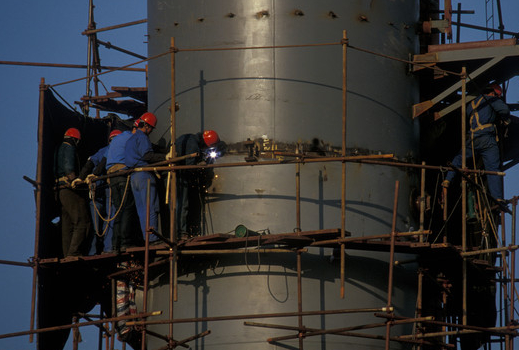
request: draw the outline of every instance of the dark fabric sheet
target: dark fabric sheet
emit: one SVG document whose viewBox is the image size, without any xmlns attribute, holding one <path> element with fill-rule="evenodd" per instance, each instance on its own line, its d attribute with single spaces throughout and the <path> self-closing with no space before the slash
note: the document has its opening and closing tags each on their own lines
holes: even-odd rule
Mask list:
<svg viewBox="0 0 519 350">
<path fill-rule="evenodd" d="M 129 130 L 133 121 L 123 121 L 117 115 L 112 114 L 105 118 L 99 119 L 90 118 L 69 109 L 59 102 L 50 90 L 46 90 L 44 94 L 44 111 L 41 146 L 42 156 L 38 161 L 42 170 L 40 181 L 41 185 L 40 221 L 38 229 L 39 235 L 39 245 L 38 254 L 40 259 L 61 257 L 61 227 L 56 218 L 60 216 L 60 205 L 56 198 L 54 171 L 54 155 L 55 151 L 62 141 L 64 132 L 71 127 L 79 128 L 81 135 L 81 140 L 78 150 L 81 166 L 85 163 L 88 157 L 107 144 L 108 135 L 112 129 Z M 104 308 L 110 311 L 110 290 L 109 281 L 105 280 L 106 271 L 86 267 L 75 264 L 68 264 L 72 266 L 61 265 L 55 268 L 43 267 L 38 269 L 38 293 L 37 316 L 38 328 L 45 328 L 72 323 L 72 315 L 78 312 L 89 312 L 98 302 L 107 306 Z M 37 343 L 38 350 L 57 350 L 63 348 L 71 330 L 60 330 L 51 332 L 39 333 Z"/>
</svg>

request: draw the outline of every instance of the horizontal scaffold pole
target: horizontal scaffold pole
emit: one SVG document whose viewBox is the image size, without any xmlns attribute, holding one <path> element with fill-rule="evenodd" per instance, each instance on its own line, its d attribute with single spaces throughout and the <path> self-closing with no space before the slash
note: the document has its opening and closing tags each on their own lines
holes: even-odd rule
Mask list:
<svg viewBox="0 0 519 350">
<path fill-rule="evenodd" d="M 471 256 L 480 254 L 484 254 L 498 252 L 510 250 L 511 251 L 517 250 L 519 247 L 518 245 L 513 245 L 515 246 L 510 246 L 498 248 L 493 248 L 481 250 L 466 252 L 459 253 L 462 257 Z"/>
<path fill-rule="evenodd" d="M 308 316 L 321 315 L 340 314 L 355 313 L 386 312 L 388 308 L 384 307 L 379 308 L 369 308 L 349 309 L 327 310 L 314 311 L 294 312 L 280 313 L 258 314 L 253 314 L 229 316 L 200 317 L 196 318 L 187 318 L 166 320 L 146 321 L 131 321 L 127 322 L 127 326 L 142 325 L 154 325 L 158 324 L 181 323 L 203 322 L 216 321 L 226 321 L 244 319 L 272 318 L 277 317 L 287 317 Z M 392 311 L 392 307 L 390 311 Z"/>
<path fill-rule="evenodd" d="M 68 325 L 64 325 L 52 327 L 43 328 L 30 331 L 24 331 L 0 335 L 0 339 L 27 335 L 69 329 L 82 327 L 86 326 L 102 324 L 106 322 L 114 322 L 124 320 L 130 320 L 134 319 L 160 315 L 163 313 L 160 311 L 154 311 L 156 312 L 142 313 L 140 314 L 123 316 L 111 318 L 106 318 L 98 320 L 80 323 L 76 323 Z"/>
</svg>

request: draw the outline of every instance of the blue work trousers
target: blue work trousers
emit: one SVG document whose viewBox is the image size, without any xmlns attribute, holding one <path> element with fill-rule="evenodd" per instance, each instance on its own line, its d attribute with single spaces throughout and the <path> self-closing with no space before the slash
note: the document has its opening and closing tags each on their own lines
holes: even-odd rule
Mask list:
<svg viewBox="0 0 519 350">
<path fill-rule="evenodd" d="M 474 137 L 473 142 L 469 136 L 467 137 L 466 146 L 466 155 L 467 159 L 471 159 L 473 154 L 472 147 L 474 147 L 474 155 L 476 158 L 481 155 L 484 165 L 486 171 L 500 171 L 500 157 L 498 145 L 494 134 L 484 134 L 479 136 Z M 487 175 L 488 190 L 489 190 L 491 196 L 497 199 L 503 199 L 502 177 L 495 175 Z M 462 156 L 461 151 L 452 161 L 452 165 L 460 169 L 462 165 Z M 446 180 L 452 181 L 455 176 L 455 172 L 451 170 L 446 174 Z"/>
<path fill-rule="evenodd" d="M 145 239 L 146 227 L 147 201 L 147 193 L 148 179 L 150 183 L 150 194 L 149 227 L 152 228 L 158 232 L 158 216 L 160 209 L 155 177 L 152 173 L 146 172 L 134 172 L 131 176 L 131 185 L 140 222 L 140 224 L 144 239 Z M 150 235 L 150 243 L 159 239 L 154 235 Z"/>
</svg>

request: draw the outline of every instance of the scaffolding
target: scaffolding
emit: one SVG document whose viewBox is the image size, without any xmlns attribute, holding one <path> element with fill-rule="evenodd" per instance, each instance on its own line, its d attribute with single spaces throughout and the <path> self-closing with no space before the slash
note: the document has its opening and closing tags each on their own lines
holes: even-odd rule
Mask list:
<svg viewBox="0 0 519 350">
<path fill-rule="evenodd" d="M 504 175 L 504 173 L 467 168 L 464 146 L 462 169 L 457 169 L 462 175 L 462 205 L 460 221 L 462 225 L 462 245 L 452 245 L 444 236 L 441 243 L 431 243 L 426 239 L 434 233 L 425 228 L 425 213 L 427 209 L 426 172 L 442 172 L 446 168 L 439 166 L 398 162 L 392 154 L 376 155 L 349 155 L 346 146 L 346 133 L 347 107 L 346 103 L 347 79 L 346 73 L 348 48 L 374 54 L 378 53 L 352 46 L 344 30 L 341 42 L 286 46 L 268 46 L 276 49 L 307 46 L 341 45 L 343 58 L 342 97 L 342 145 L 340 155 L 333 157 L 311 156 L 297 149 L 293 152 L 276 152 L 282 159 L 190 166 L 176 165 L 183 157 L 124 172 L 125 176 L 133 171 L 159 171 L 168 173 L 170 218 L 169 238 L 162 236 L 146 225 L 145 247 L 131 248 L 124 253 L 79 257 L 72 259 L 39 259 L 38 254 L 39 231 L 35 238 L 35 254 L 31 262 L 22 266 L 31 266 L 34 270 L 31 310 L 31 325 L 29 331 L 0 335 L 0 339 L 14 336 L 31 335 L 39 333 L 97 325 L 106 338 L 106 349 L 114 349 L 115 322 L 125 320 L 142 330 L 142 349 L 145 349 L 146 337 L 152 336 L 165 340 L 164 349 L 172 349 L 210 334 L 210 330 L 180 340 L 174 339 L 173 325 L 178 323 L 207 322 L 223 322 L 231 320 L 245 320 L 244 326 L 283 329 L 293 332 L 290 336 L 268 338 L 266 342 L 273 343 L 290 339 L 299 339 L 299 349 L 303 349 L 304 338 L 326 334 L 377 339 L 385 342 L 385 350 L 389 349 L 390 342 L 410 343 L 418 347 L 436 346 L 440 348 L 456 348 L 456 339 L 467 334 L 485 334 L 497 337 L 507 350 L 513 350 L 518 327 L 515 317 L 515 302 L 518 293 L 515 287 L 515 252 L 518 247 L 515 236 L 517 197 L 510 199 L 511 209 L 500 206 L 501 241 L 498 248 L 484 249 L 467 244 L 467 183 L 471 181 L 470 175 Z M 285 313 L 234 315 L 219 315 L 186 319 L 174 318 L 173 304 L 178 301 L 178 260 L 180 255 L 210 255 L 241 254 L 251 247 L 251 238 L 225 234 L 216 234 L 185 240 L 178 240 L 175 221 L 176 205 L 176 172 L 180 170 L 228 167 L 275 166 L 282 164 L 294 164 L 295 181 L 296 232 L 254 237 L 255 251 L 265 254 L 291 253 L 296 256 L 298 305 L 297 311 Z M 104 317 L 100 315 L 80 315 L 88 322 L 78 322 L 76 318 L 72 324 L 34 330 L 37 280 L 38 270 L 43 267 L 50 268 L 73 266 L 93 267 L 122 262 L 129 260 L 140 260 L 143 265 L 106 276 L 114 281 L 118 276 L 135 272 L 142 274 L 143 279 L 141 312 L 136 315 L 119 317 Z M 302 259 L 311 247 L 339 248 L 340 256 L 340 296 L 344 298 L 345 271 L 345 249 L 381 251 L 389 253 L 387 304 L 378 308 L 305 311 L 302 307 Z M 350 162 L 414 169 L 421 173 L 420 193 L 417 199 L 420 215 L 419 230 L 411 232 L 398 232 L 396 228 L 399 187 L 399 181 L 395 182 L 391 232 L 352 238 L 347 230 L 346 214 L 346 164 Z M 393 270 L 395 265 L 408 263 L 404 261 L 395 261 L 395 253 L 410 253 L 418 256 L 436 254 L 447 256 L 449 261 L 461 264 L 463 272 L 462 322 L 447 322 L 422 313 L 422 288 L 427 266 L 419 268 L 416 317 L 405 317 L 395 314 L 392 303 L 393 283 Z M 300 209 L 300 166 L 304 163 L 341 162 L 341 227 L 314 231 L 302 231 Z M 501 288 L 505 310 L 504 327 L 477 327 L 467 324 L 467 269 L 491 268 L 487 263 L 472 257 L 497 253 L 500 257 Z M 157 321 L 152 319 L 165 311 L 148 311 L 149 268 L 166 264 L 169 271 L 169 302 L 168 319 Z M 348 313 L 374 313 L 382 322 L 330 329 L 307 328 L 302 320 L 304 316 Z M 419 56 L 413 61 L 403 61 L 411 66 L 457 77 L 459 81 L 448 91 L 452 92 L 461 87 L 461 97 L 457 104 L 461 109 L 461 144 L 465 146 L 465 107 L 467 103 L 466 82 L 468 76 L 465 66 L 458 73 L 439 68 L 436 63 Z M 177 48 L 172 37 L 170 49 L 161 55 L 143 59 L 135 64 L 167 55 L 171 56 L 171 141 L 176 139 L 175 56 L 189 49 Z M 39 125 L 38 133 L 39 145 L 38 160 L 41 156 L 43 133 L 44 93 L 49 87 L 42 78 L 40 86 Z M 146 91 L 120 88 L 115 94 L 103 97 L 90 96 L 88 87 L 84 110 L 88 112 L 89 103 L 107 102 L 106 98 L 121 97 L 121 91 L 134 94 Z M 297 327 L 246 321 L 255 319 L 297 317 Z M 36 220 L 39 227 L 42 190 L 41 185 L 42 163 L 38 162 L 36 186 Z M 391 327 L 408 323 L 415 324 L 416 334 L 391 336 Z M 425 105 L 415 106 L 415 118 L 445 98 L 440 95 Z M 147 325 L 168 324 L 170 332 L 166 335 L 147 331 Z M 87 81 L 98 78 L 98 61 L 89 62 Z M 385 327 L 385 336 L 376 336 L 353 331 Z M 508 243 L 505 238 L 505 214 L 510 214 L 512 238 Z M 153 234 L 163 241 L 162 245 L 150 247 L 149 238 Z M 445 297 L 448 293 L 448 281 L 439 280 Z M 227 50 L 246 50 L 263 49 L 268 47 L 238 47 Z M 427 326 L 441 327 L 441 332 L 428 331 Z M 99 180 L 122 174 L 116 173 L 95 178 Z M 89 26 L 88 35 L 97 33 L 95 27 Z M 444 202 L 444 217 L 447 222 L 448 208 Z M 79 337 L 74 336 L 74 348 L 78 348 Z M 196 51 L 213 51 L 225 49 L 200 49 Z M 142 104 L 132 105 L 132 108 L 142 108 Z M 173 141 L 171 151 L 175 154 Z M 396 58 L 380 55 L 389 59 Z"/>
</svg>

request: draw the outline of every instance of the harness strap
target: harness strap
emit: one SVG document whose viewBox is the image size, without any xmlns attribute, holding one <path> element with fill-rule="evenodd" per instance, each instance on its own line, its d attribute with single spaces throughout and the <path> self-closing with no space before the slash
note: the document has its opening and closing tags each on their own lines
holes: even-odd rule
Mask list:
<svg viewBox="0 0 519 350">
<path fill-rule="evenodd" d="M 495 129 L 495 125 L 493 123 L 481 124 L 479 117 L 478 111 L 477 110 L 484 98 L 485 97 L 481 97 L 476 103 L 473 101 L 471 102 L 472 110 L 469 122 L 470 126 L 471 135 L 472 137 L 475 132 L 480 131 L 491 127 Z M 476 122 L 477 127 L 474 127 L 473 125 L 474 117 Z M 497 137 L 496 135 L 496 139 L 497 141 Z"/>
</svg>

